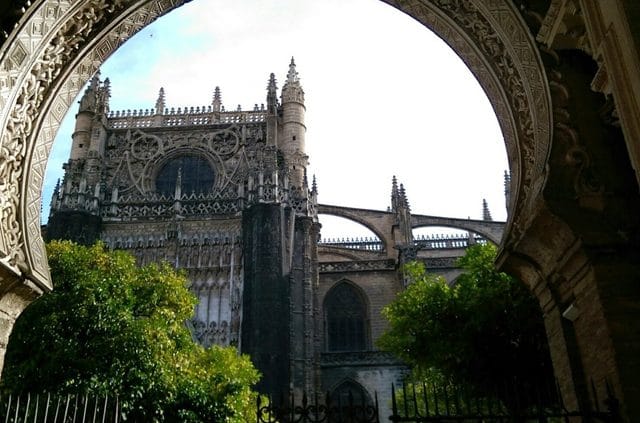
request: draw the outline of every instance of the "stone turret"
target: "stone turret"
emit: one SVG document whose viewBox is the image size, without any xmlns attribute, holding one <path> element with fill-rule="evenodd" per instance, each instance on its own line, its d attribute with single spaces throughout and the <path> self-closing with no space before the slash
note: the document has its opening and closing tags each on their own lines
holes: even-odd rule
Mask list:
<svg viewBox="0 0 640 423">
<path fill-rule="evenodd" d="M 278 146 L 283 153 L 288 164 L 291 185 L 297 187 L 302 187 L 306 167 L 308 163 L 308 157 L 305 150 L 305 137 L 306 133 L 305 118 L 304 92 L 301 86 L 294 59 L 292 57 L 287 76 L 287 79 L 283 87 L 281 96 L 282 124 L 278 136 Z"/>
<path fill-rule="evenodd" d="M 96 109 L 98 97 L 98 92 L 100 83 L 98 74 L 91 81 L 79 103 L 79 108 L 76 116 L 75 129 L 72 135 L 72 146 L 70 156 L 70 160 L 83 159 L 87 156 L 90 144 L 93 121 L 96 115 Z"/>
<path fill-rule="evenodd" d="M 49 221 L 47 227 L 47 240 L 56 239 L 69 239 L 79 243 L 92 244 L 98 238 L 101 222 L 99 211 L 99 203 L 102 169 L 104 165 L 104 159 L 107 135 L 107 116 L 109 112 L 110 84 L 108 78 L 102 83 L 97 73 L 89 84 L 79 103 L 74 133 L 72 135 L 72 146 L 69 161 L 64 165 L 65 171 L 64 182 L 56 187 L 52 201 Z"/>
</svg>

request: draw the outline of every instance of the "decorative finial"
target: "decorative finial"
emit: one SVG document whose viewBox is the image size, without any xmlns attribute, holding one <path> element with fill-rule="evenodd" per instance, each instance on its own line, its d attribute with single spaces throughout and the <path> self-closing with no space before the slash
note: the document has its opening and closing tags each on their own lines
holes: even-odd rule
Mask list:
<svg viewBox="0 0 640 423">
<path fill-rule="evenodd" d="M 488 221 L 493 221 L 486 199 L 483 199 L 483 220 Z"/>
<path fill-rule="evenodd" d="M 287 82 L 289 83 L 293 83 L 298 81 L 298 72 L 296 71 L 296 67 L 294 59 L 294 57 L 292 57 L 290 62 L 289 69 L 287 76 Z"/>
<path fill-rule="evenodd" d="M 312 194 L 317 195 L 318 191 L 317 190 L 317 183 L 315 174 L 314 173 L 312 180 L 312 190 L 311 188 Z"/>
<path fill-rule="evenodd" d="M 277 86 L 274 72 L 270 74 L 269 82 L 267 88 L 268 93 L 267 96 L 267 107 L 270 112 L 274 112 L 277 108 L 278 104 L 277 93 Z"/>
<path fill-rule="evenodd" d="M 104 80 L 103 85 L 104 98 L 108 100 L 111 96 L 111 89 L 110 84 L 110 80 L 108 77 Z"/>
<path fill-rule="evenodd" d="M 155 110 L 156 114 L 162 114 L 166 106 L 165 103 L 165 92 L 163 87 L 161 87 L 159 91 L 158 97 L 155 106 Z"/>
<path fill-rule="evenodd" d="M 403 184 L 400 184 L 399 189 L 399 205 L 405 208 L 407 211 L 410 210 L 408 199 L 406 195 L 406 192 Z"/>
<path fill-rule="evenodd" d="M 222 103 L 221 102 L 221 94 L 219 86 L 216 86 L 214 92 L 213 100 L 212 103 L 213 111 L 218 112 L 220 112 Z"/>
<path fill-rule="evenodd" d="M 511 175 L 506 169 L 504 172 L 504 192 L 506 204 L 507 209 L 509 207 L 510 197 L 511 179 Z"/>
<path fill-rule="evenodd" d="M 391 204 L 392 205 L 391 210 L 395 212 L 397 210 L 399 203 L 399 196 L 398 189 L 397 180 L 395 175 L 393 175 L 392 180 Z"/>
</svg>

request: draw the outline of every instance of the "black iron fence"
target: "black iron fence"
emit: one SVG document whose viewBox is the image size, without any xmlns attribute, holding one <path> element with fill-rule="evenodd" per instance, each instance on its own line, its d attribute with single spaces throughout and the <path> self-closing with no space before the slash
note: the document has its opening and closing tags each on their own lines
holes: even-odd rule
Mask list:
<svg viewBox="0 0 640 423">
<path fill-rule="evenodd" d="M 10 423 L 116 423 L 121 421 L 119 402 L 116 397 L 79 395 L 27 394 L 23 395 L 9 395 L 0 399 L 0 422 Z"/>
<path fill-rule="evenodd" d="M 321 396 L 317 395 L 309 396 L 305 393 L 298 403 L 294 395 L 274 397 L 257 397 L 257 423 L 379 423 L 377 394 L 372 403 L 361 396 L 355 396 L 351 392 L 346 396 L 339 395 L 334 398 L 329 393 Z"/>
<path fill-rule="evenodd" d="M 388 418 L 392 422 L 409 422 L 413 423 L 430 422 L 479 422 L 488 423 L 507 422 L 530 423 L 537 422 L 543 423 L 556 422 L 575 422 L 579 421 L 616 423 L 620 422 L 619 404 L 607 382 L 606 384 L 606 396 L 601 403 L 594 385 L 592 382 L 592 409 L 569 409 L 564 402 L 557 385 L 550 390 L 545 390 L 535 386 L 531 389 L 522 389 L 517 386 L 505 385 L 503 389 L 493 391 L 492 395 L 472 394 L 468 388 L 450 385 L 437 385 L 426 383 L 404 384 L 398 391 L 392 386 L 392 415 Z"/>
</svg>

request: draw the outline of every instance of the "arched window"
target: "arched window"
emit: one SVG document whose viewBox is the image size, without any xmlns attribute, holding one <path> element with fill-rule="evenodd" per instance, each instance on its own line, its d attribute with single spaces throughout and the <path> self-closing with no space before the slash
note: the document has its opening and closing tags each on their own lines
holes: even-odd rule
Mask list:
<svg viewBox="0 0 640 423">
<path fill-rule="evenodd" d="M 367 308 L 364 300 L 362 296 L 354 286 L 346 282 L 341 282 L 330 290 L 325 299 L 325 315 L 327 342 L 327 347 L 328 351 L 362 351 L 368 348 Z"/>
<path fill-rule="evenodd" d="M 331 393 L 331 400 L 334 405 L 344 407 L 350 404 L 359 405 L 368 405 L 372 403 L 370 396 L 364 388 L 358 383 L 352 380 L 345 380 L 336 387 Z"/>
<path fill-rule="evenodd" d="M 166 196 L 174 196 L 177 181 L 180 180 L 181 190 L 182 194 L 190 194 L 194 193 L 198 194 L 205 193 L 212 191 L 214 182 L 214 172 L 209 162 L 204 158 L 200 156 L 192 154 L 184 154 L 172 159 L 165 164 L 158 173 L 156 180 L 156 191 Z"/>
</svg>

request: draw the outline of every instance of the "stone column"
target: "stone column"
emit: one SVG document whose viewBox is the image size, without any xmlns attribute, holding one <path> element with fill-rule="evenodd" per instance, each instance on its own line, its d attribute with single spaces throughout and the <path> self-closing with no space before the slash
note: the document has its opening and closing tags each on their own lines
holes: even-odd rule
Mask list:
<svg viewBox="0 0 640 423">
<path fill-rule="evenodd" d="M 289 327 L 290 307 L 290 296 L 289 281 L 284 275 L 286 215 L 281 205 L 267 204 L 257 204 L 243 212 L 243 217 L 244 275 L 243 316 L 241 334 L 241 352 L 250 355 L 253 363 L 262 374 L 262 379 L 256 387 L 258 391 L 269 394 L 285 393 L 289 391 L 290 377 L 289 367 L 290 347 L 290 331 Z"/>
</svg>

